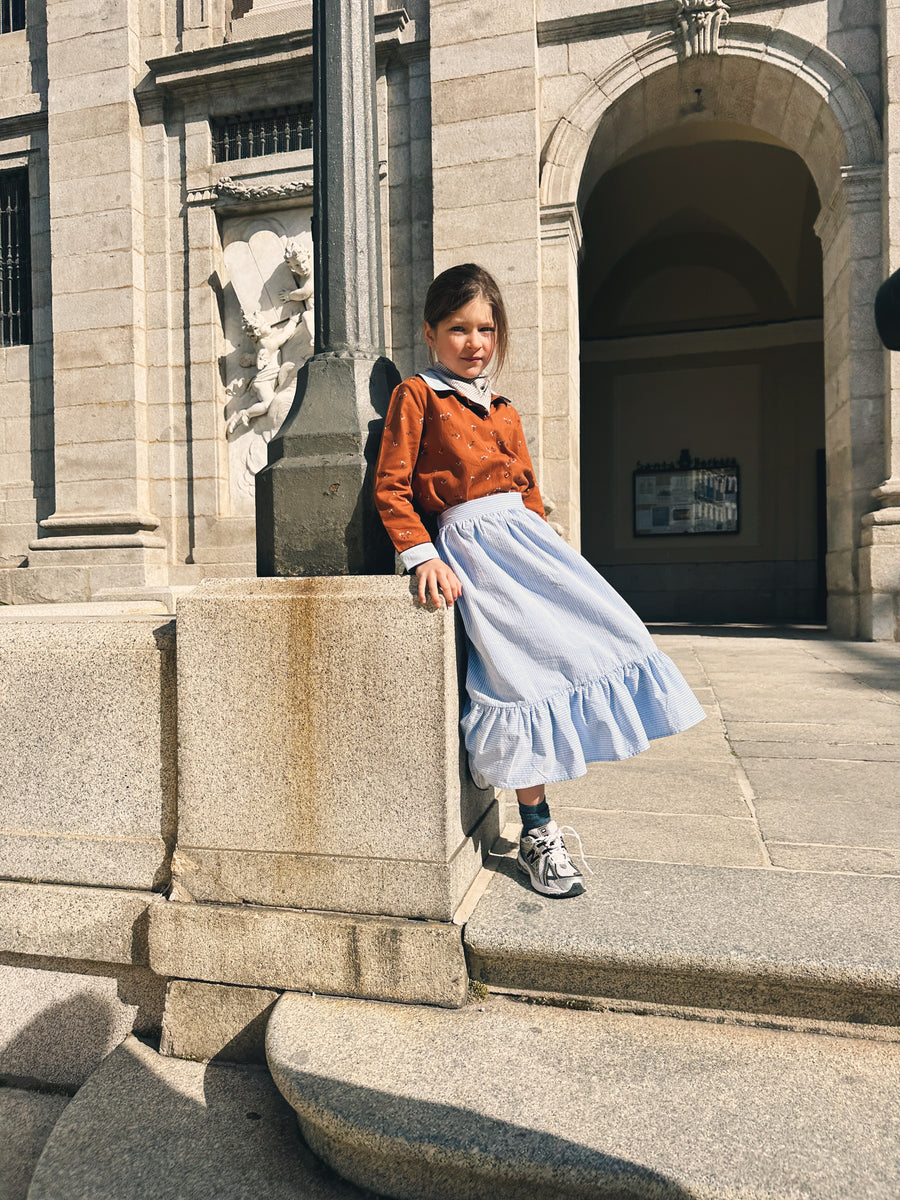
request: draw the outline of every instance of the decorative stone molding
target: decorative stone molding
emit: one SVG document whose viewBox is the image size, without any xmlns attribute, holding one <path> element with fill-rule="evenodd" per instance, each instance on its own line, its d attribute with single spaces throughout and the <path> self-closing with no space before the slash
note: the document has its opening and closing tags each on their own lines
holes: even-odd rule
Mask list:
<svg viewBox="0 0 900 1200">
<path fill-rule="evenodd" d="M 311 182 L 296 180 L 280 184 L 270 184 L 254 186 L 230 177 L 224 177 L 214 186 L 218 198 L 227 197 L 235 200 L 253 202 L 287 199 L 298 199 L 312 194 L 313 186 Z"/>
<path fill-rule="evenodd" d="M 540 215 L 540 236 L 543 243 L 562 239 L 568 241 L 574 258 L 578 259 L 583 241 L 583 232 L 579 213 L 576 204 L 565 204 L 561 205 L 551 205 L 542 207 Z"/>
<path fill-rule="evenodd" d="M 672 0 L 644 0 L 644 2 L 594 12 L 537 21 L 538 43 L 540 47 L 593 40 L 613 32 L 623 33 L 668 26 L 672 20 Z M 730 12 L 741 14 L 771 9 L 771 0 L 729 0 Z M 809 0 L 780 0 L 779 9 L 805 4 Z"/>
<path fill-rule="evenodd" d="M 720 50 L 719 44 L 721 27 L 729 20 L 729 7 L 724 0 L 677 0 L 678 8 L 675 20 L 675 27 L 682 40 L 684 57 L 692 57 L 718 54 Z"/>
<path fill-rule="evenodd" d="M 883 168 L 881 163 L 856 166 L 849 165 L 841 168 L 842 187 L 835 187 L 827 201 L 823 204 L 820 212 L 814 223 L 814 230 L 822 245 L 823 253 L 828 250 L 847 217 L 848 210 L 852 208 L 855 212 L 880 211 L 882 199 L 882 184 Z"/>
<path fill-rule="evenodd" d="M 304 180 L 294 180 L 279 184 L 252 185 L 226 176 L 217 183 L 187 192 L 187 205 L 209 205 L 217 207 L 270 204 L 279 206 L 286 201 L 294 203 L 312 198 L 313 182 Z"/>
</svg>

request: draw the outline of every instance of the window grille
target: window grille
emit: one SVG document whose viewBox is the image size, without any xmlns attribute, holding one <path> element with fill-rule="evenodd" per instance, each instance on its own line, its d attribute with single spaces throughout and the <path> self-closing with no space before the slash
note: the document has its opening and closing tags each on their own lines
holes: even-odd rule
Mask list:
<svg viewBox="0 0 900 1200">
<path fill-rule="evenodd" d="M 30 344 L 32 335 L 30 233 L 28 181 L 27 169 L 0 173 L 0 346 Z"/>
<path fill-rule="evenodd" d="M 281 108 L 213 119 L 211 123 L 212 129 L 214 161 L 221 162 L 312 148 L 312 105 L 302 105 L 288 108 Z"/>
<path fill-rule="evenodd" d="M 25 0 L 0 0 L 0 34 L 4 34 L 12 31 L 24 29 L 26 24 L 25 15 Z"/>
</svg>

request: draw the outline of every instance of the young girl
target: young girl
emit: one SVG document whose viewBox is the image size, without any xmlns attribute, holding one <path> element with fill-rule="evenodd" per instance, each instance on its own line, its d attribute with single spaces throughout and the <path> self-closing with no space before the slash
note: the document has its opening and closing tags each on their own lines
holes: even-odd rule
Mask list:
<svg viewBox="0 0 900 1200">
<path fill-rule="evenodd" d="M 658 650 L 638 617 L 604 579 L 548 526 L 519 417 L 507 399 L 493 392 L 487 370 L 500 371 L 508 353 L 508 323 L 499 287 L 488 272 L 472 263 L 447 269 L 433 281 L 425 300 L 424 331 L 433 366 L 397 386 L 390 402 L 376 472 L 375 503 L 407 570 L 416 574 L 421 603 L 458 602 L 469 643 L 466 704 L 461 722 L 473 777 L 478 785 L 516 790 L 523 827 L 517 862 L 537 892 L 552 897 L 580 895 L 585 889 L 545 798 L 544 785 L 583 776 L 587 762 L 628 758 L 647 748 L 649 740 L 684 730 L 704 718 L 703 710 L 672 662 Z M 420 515 L 437 518 L 439 531 L 433 543 Z"/>
</svg>

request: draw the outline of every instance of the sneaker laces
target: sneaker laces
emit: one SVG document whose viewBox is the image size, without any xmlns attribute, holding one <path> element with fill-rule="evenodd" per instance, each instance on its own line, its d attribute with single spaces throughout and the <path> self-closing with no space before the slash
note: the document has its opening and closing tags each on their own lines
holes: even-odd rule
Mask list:
<svg viewBox="0 0 900 1200">
<path fill-rule="evenodd" d="M 571 860 L 564 842 L 562 835 L 564 831 L 572 834 L 578 841 L 578 852 L 585 871 L 591 875 L 596 874 L 586 861 L 583 850 L 582 839 L 576 830 L 570 825 L 558 826 L 555 832 L 547 835 L 550 853 L 551 861 L 555 861 L 555 857 L 560 850 Z"/>
</svg>

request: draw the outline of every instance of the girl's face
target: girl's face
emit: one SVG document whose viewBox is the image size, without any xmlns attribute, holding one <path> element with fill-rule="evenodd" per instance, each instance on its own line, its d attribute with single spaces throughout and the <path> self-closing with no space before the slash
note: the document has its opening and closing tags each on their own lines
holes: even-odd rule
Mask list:
<svg viewBox="0 0 900 1200">
<path fill-rule="evenodd" d="M 475 378 L 485 370 L 494 353 L 496 335 L 492 306 L 482 297 L 477 297 L 441 321 L 435 326 L 424 323 L 424 338 L 438 361 L 457 375 L 470 379 Z"/>
</svg>

